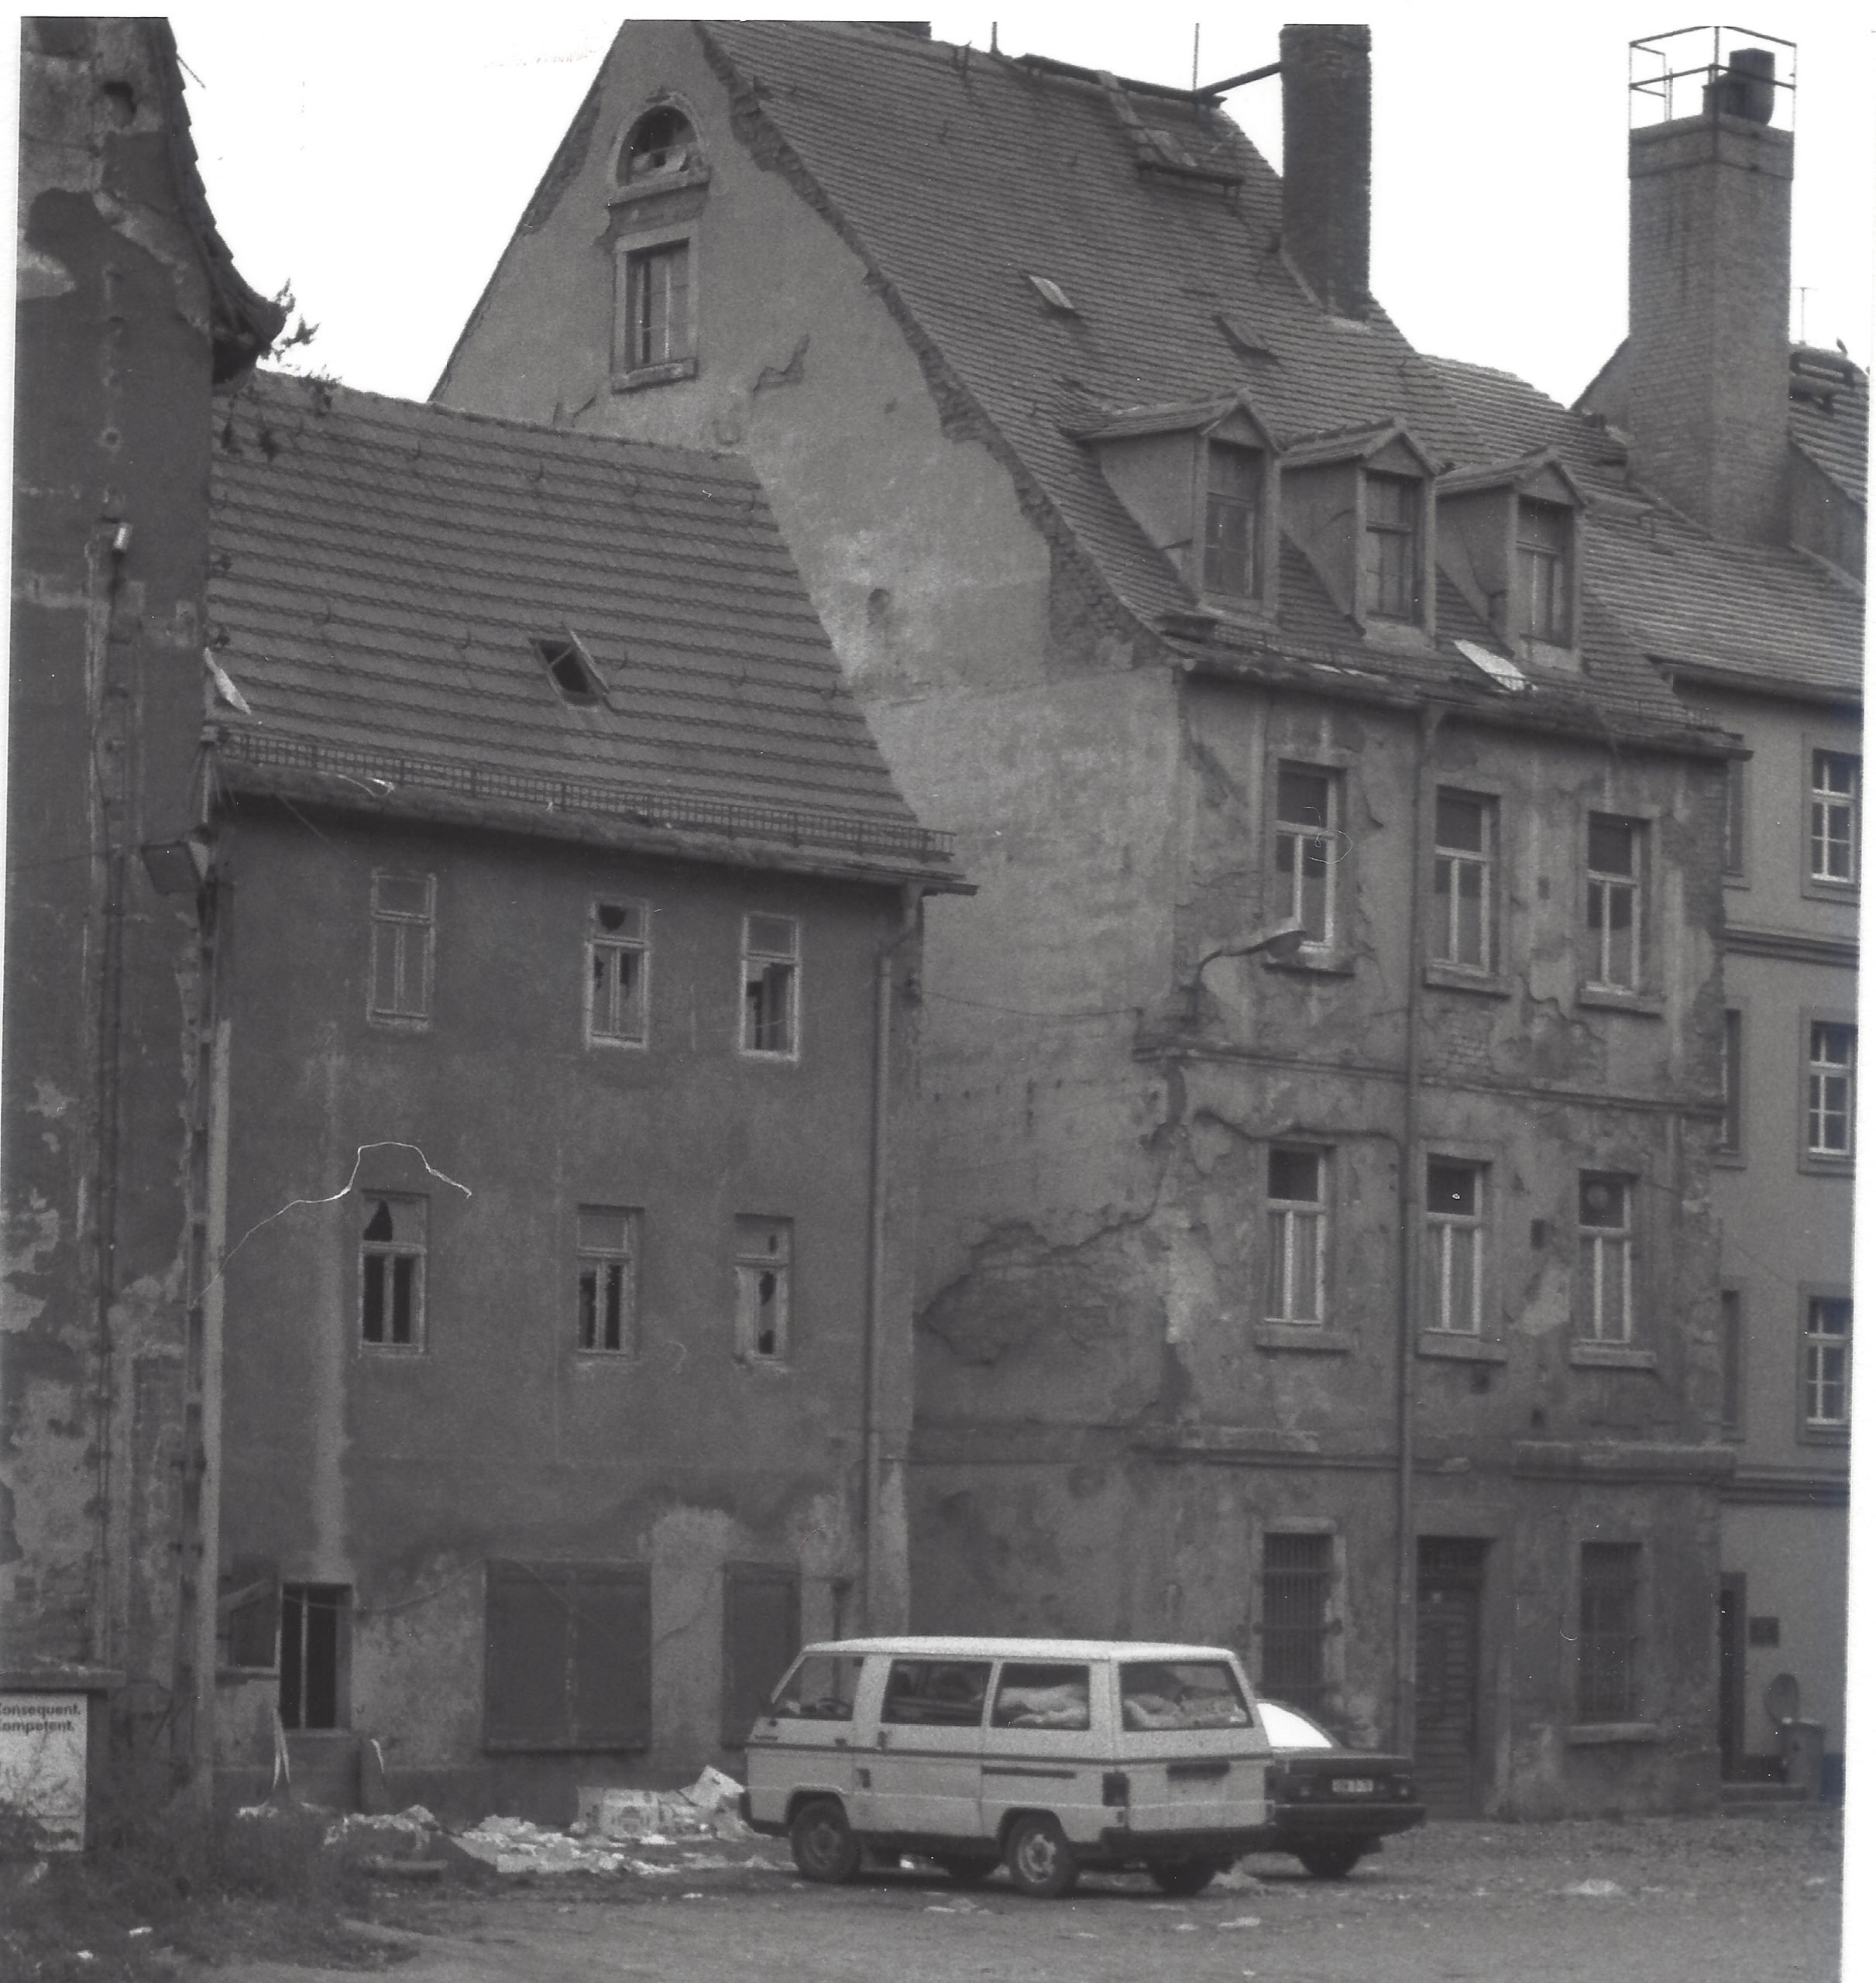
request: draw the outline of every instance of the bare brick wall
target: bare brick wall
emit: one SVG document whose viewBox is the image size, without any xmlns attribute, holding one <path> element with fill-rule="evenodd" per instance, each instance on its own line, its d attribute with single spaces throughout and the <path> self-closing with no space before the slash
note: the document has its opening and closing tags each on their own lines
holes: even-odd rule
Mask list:
<svg viewBox="0 0 1876 1983">
<path fill-rule="evenodd" d="M 1363 25 L 1284 26 L 1280 37 L 1283 119 L 1283 242 L 1291 260 L 1319 298 L 1338 315 L 1360 318 L 1369 304 L 1370 124 L 1369 29 Z"/>
</svg>

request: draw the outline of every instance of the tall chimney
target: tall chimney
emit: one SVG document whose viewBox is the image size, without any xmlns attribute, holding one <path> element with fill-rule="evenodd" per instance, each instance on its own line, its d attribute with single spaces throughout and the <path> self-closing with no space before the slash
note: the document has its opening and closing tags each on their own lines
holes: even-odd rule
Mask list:
<svg viewBox="0 0 1876 1983">
<path fill-rule="evenodd" d="M 1338 316 L 1361 318 L 1369 308 L 1370 87 L 1369 30 L 1365 25 L 1285 25 L 1279 37 L 1283 102 L 1283 239 L 1292 263 L 1321 302 Z"/>
<path fill-rule="evenodd" d="M 1700 114 L 1630 131 L 1630 345 L 1612 411 L 1629 432 L 1636 475 L 1724 540 L 1781 545 L 1788 541 L 1788 491 L 1790 240 L 1792 132 L 1772 127 L 1774 56 L 1767 50 L 1738 49 L 1705 88 Z"/>
</svg>

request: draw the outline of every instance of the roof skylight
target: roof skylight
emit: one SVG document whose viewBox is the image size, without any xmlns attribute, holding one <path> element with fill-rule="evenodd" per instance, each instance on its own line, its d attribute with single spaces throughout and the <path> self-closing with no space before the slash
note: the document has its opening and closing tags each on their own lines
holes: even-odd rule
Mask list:
<svg viewBox="0 0 1876 1983">
<path fill-rule="evenodd" d="M 1060 285 L 1047 277 L 1029 273 L 1027 280 L 1051 309 L 1067 314 L 1080 314 L 1077 307 Z"/>
<path fill-rule="evenodd" d="M 1458 650 L 1502 689 L 1512 693 L 1528 691 L 1533 686 L 1530 679 L 1514 662 L 1495 654 L 1475 642 L 1461 639 L 1454 641 Z"/>
<path fill-rule="evenodd" d="M 603 685 L 591 660 L 576 635 L 564 634 L 534 637 L 531 644 L 562 699 L 576 706 L 589 706 L 603 699 Z"/>
</svg>

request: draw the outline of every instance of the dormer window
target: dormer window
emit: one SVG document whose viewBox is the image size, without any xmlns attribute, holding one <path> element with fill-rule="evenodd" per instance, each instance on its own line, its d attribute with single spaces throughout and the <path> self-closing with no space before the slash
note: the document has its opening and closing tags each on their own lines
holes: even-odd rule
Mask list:
<svg viewBox="0 0 1876 1983">
<path fill-rule="evenodd" d="M 1521 498 L 1517 507 L 1517 600 L 1514 631 L 1528 638 L 1558 648 L 1571 644 L 1569 557 L 1573 528 L 1573 512 L 1562 505 Z"/>
<path fill-rule="evenodd" d="M 536 637 L 531 643 L 562 699 L 577 706 L 591 706 L 604 700 L 604 689 L 596 670 L 577 638 L 569 634 Z"/>
<path fill-rule="evenodd" d="M 660 105 L 644 113 L 633 125 L 621 149 L 618 179 L 622 184 L 678 174 L 692 163 L 697 151 L 696 133 L 688 118 L 675 105 Z"/>
<path fill-rule="evenodd" d="M 1260 593 L 1259 548 L 1260 498 L 1263 473 L 1263 457 L 1252 448 L 1215 440 L 1206 444 L 1206 483 L 1202 581 L 1204 591 L 1240 598 L 1255 597 Z"/>
<path fill-rule="evenodd" d="M 1420 485 L 1412 479 L 1398 475 L 1371 473 L 1366 476 L 1362 603 L 1368 617 L 1413 624 L 1419 620 L 1419 539 Z"/>
</svg>

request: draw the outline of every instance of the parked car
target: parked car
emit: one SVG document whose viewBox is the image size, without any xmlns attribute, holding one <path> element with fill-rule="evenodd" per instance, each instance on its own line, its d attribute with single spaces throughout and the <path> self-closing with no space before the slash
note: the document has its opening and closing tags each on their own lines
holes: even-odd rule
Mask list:
<svg viewBox="0 0 1876 1983">
<path fill-rule="evenodd" d="M 1345 1878 L 1362 1857 L 1380 1849 L 1382 1837 L 1421 1826 L 1427 1816 L 1416 1791 L 1410 1758 L 1349 1748 L 1310 1717 L 1295 1708 L 1260 1698 L 1256 1706 L 1273 1753 L 1266 1780 L 1273 1842 L 1256 1849 L 1294 1854 L 1311 1875 L 1327 1878 Z"/>
</svg>

